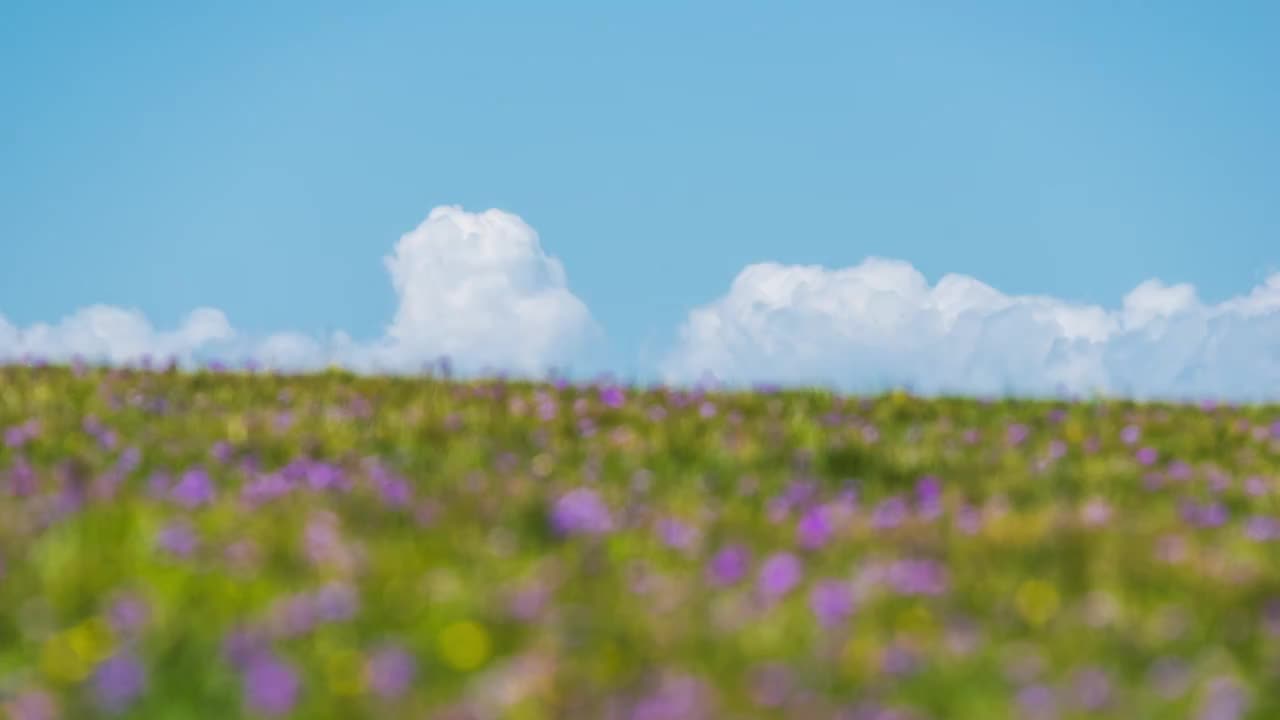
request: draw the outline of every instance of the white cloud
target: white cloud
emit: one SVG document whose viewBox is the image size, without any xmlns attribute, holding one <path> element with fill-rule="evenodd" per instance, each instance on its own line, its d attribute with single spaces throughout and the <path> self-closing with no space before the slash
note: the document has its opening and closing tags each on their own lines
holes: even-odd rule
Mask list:
<svg viewBox="0 0 1280 720">
<path fill-rule="evenodd" d="M 166 332 L 157 331 L 140 311 L 103 305 L 94 305 L 78 310 L 55 325 L 36 324 L 24 329 L 16 328 L 0 317 L 0 356 L 19 358 L 27 356 L 50 359 L 63 359 L 77 356 L 119 363 L 139 359 L 145 356 L 156 358 L 174 357 L 188 359 L 203 347 L 231 340 L 235 334 L 223 313 L 215 309 L 201 308 L 190 313 L 177 330 Z"/>
<path fill-rule="evenodd" d="M 1127 294 L 1118 310 L 1038 296 L 1009 296 L 968 276 L 946 275 L 933 286 L 907 262 L 872 258 L 856 266 L 837 270 L 766 263 L 745 267 L 722 298 L 691 312 L 661 370 L 668 381 L 689 383 L 708 371 L 728 384 L 767 382 L 828 385 L 850 390 L 877 390 L 901 384 L 922 392 L 1054 394 L 1062 390 L 1083 394 L 1095 391 L 1149 397 L 1182 398 L 1208 396 L 1253 399 L 1280 396 L 1280 273 L 1246 295 L 1215 305 L 1202 304 L 1191 285 L 1167 286 L 1152 279 Z"/>
<path fill-rule="evenodd" d="M 413 231 L 403 236 L 385 263 L 400 302 L 377 357 L 391 363 L 445 355 L 475 365 L 491 365 L 524 372 L 537 372 L 551 363 L 568 362 L 598 331 L 586 306 L 567 287 L 566 274 L 560 261 L 545 254 L 535 231 L 515 215 L 497 210 L 472 214 L 455 207 L 438 207 Z"/>
<path fill-rule="evenodd" d="M 602 334 L 585 305 L 569 291 L 562 263 L 543 252 L 537 234 L 517 216 L 496 209 L 473 214 L 454 206 L 436 207 L 422 224 L 402 237 L 385 263 L 400 304 L 384 336 L 369 343 L 357 343 L 341 332 L 323 342 L 294 332 L 253 339 L 235 331 L 222 312 L 212 309 L 196 309 L 175 332 L 160 332 L 138 311 L 98 305 L 79 310 L 55 326 L 40 324 L 18 329 L 0 316 L 0 359 L 40 358 L 62 361 L 78 356 L 88 360 L 118 363 L 174 357 L 186 363 L 214 357 L 230 361 L 250 357 L 269 366 L 290 369 L 314 369 L 334 362 L 364 370 L 415 370 L 446 355 L 461 374 L 490 369 L 532 374 L 567 363 Z"/>
<path fill-rule="evenodd" d="M 933 285 L 907 262 L 873 258 L 842 270 L 768 263 L 745 267 L 722 298 L 692 311 L 659 369 L 667 382 L 698 382 L 709 371 L 726 383 L 821 384 L 860 392 L 904 384 L 921 392 L 1052 394 L 1062 390 L 1084 394 L 1097 390 L 1146 397 L 1214 396 L 1247 399 L 1280 397 L 1280 272 L 1244 295 L 1214 305 L 1202 303 L 1193 286 L 1147 281 L 1137 286 L 1113 309 L 1042 296 L 1009 296 L 969 276 L 946 275 Z M 83 308 L 57 323 L 15 327 L 0 315 L 0 360 L 33 357 L 58 361 L 75 357 L 115 363 L 175 357 L 186 364 L 215 358 L 233 362 L 251 357 L 268 366 L 301 371 L 336 363 L 362 371 L 412 371 L 447 355 L 458 372 L 507 371 L 529 376 L 580 361 L 603 335 L 587 308 L 569 289 L 563 264 L 546 254 L 535 231 L 515 215 L 497 210 L 474 213 L 449 206 L 435 208 L 419 226 L 401 237 L 384 261 L 399 304 L 380 338 L 359 342 L 340 332 L 324 339 L 288 332 L 258 338 L 235 331 L 221 310 L 196 309 L 171 331 L 158 330 L 138 311 L 100 305 Z"/>
</svg>

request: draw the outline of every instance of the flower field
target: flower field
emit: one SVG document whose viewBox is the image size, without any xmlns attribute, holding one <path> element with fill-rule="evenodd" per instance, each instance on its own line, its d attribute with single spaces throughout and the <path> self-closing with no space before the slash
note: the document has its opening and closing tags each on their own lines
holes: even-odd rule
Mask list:
<svg viewBox="0 0 1280 720">
<path fill-rule="evenodd" d="M 360 377 L 339 372 L 303 376 L 8 366 L 0 370 L 0 697 L 9 718 L 238 718 L 626 719 L 841 718 L 848 720 L 1119 718 L 1280 718 L 1280 408 L 1092 402 L 846 397 L 815 391 L 726 392 L 522 382 Z"/>
</svg>

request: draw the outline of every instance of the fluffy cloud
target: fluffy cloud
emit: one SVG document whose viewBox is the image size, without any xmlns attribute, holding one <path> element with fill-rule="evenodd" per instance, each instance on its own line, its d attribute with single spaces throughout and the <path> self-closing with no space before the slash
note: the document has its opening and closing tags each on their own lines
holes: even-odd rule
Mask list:
<svg viewBox="0 0 1280 720">
<path fill-rule="evenodd" d="M 908 262 L 871 258 L 856 266 L 835 270 L 815 266 L 753 265 L 742 270 L 723 297 L 691 312 L 661 370 L 668 381 L 690 381 L 709 371 L 726 384 L 772 382 L 834 386 L 848 390 L 875 390 L 901 385 L 926 393 L 1002 394 L 1108 393 L 1154 398 L 1225 397 L 1252 399 L 1280 397 L 1280 273 L 1246 295 L 1215 305 L 1202 304 L 1192 286 L 1146 281 L 1127 294 L 1118 310 L 1038 296 L 1010 296 L 965 275 L 947 275 L 933 285 Z"/>
<path fill-rule="evenodd" d="M 497 210 L 473 214 L 454 207 L 438 207 L 417 228 L 400 239 L 393 254 L 384 260 L 400 303 L 383 341 L 369 352 L 370 361 L 392 367 L 443 355 L 473 366 L 487 365 L 527 373 L 568 361 L 601 333 L 584 304 L 568 290 L 565 271 L 560 261 L 545 254 L 535 231 L 515 215 Z"/>
<path fill-rule="evenodd" d="M 1148 281 L 1133 289 L 1115 309 L 1041 296 L 1009 296 L 969 276 L 947 275 L 933 285 L 907 262 L 872 258 L 854 267 L 832 270 L 816 266 L 752 265 L 742 270 L 723 297 L 691 312 L 659 370 L 667 382 L 698 382 L 708 371 L 723 382 L 825 385 L 858 392 L 904 385 L 924 393 L 1003 394 L 1107 393 L 1176 398 L 1207 396 L 1255 399 L 1280 397 L 1280 273 L 1244 295 L 1213 305 L 1203 303 L 1192 286 Z M 174 357 L 187 364 L 203 360 L 252 358 L 272 368 L 314 369 L 335 363 L 363 371 L 412 371 L 447 355 L 462 374 L 499 370 L 528 375 L 568 366 L 603 337 L 586 306 L 569 289 L 563 265 L 544 251 L 534 230 L 515 215 L 497 210 L 473 213 L 448 205 L 434 209 L 420 225 L 400 238 L 384 262 L 399 304 L 380 338 L 361 343 L 342 333 L 319 339 L 293 332 L 254 338 L 235 331 L 222 311 L 196 309 L 172 331 L 158 330 L 138 311 L 98 305 L 81 309 L 56 324 L 17 328 L 0 315 L 0 361 L 34 357 L 60 361 L 75 357 L 115 363 Z"/>
<path fill-rule="evenodd" d="M 402 237 L 385 263 L 399 301 L 397 310 L 383 337 L 368 343 L 356 342 L 342 332 L 322 341 L 290 332 L 255 339 L 236 332 L 220 310 L 197 309 L 174 332 L 158 332 L 140 312 L 108 306 L 86 307 L 54 326 L 40 324 L 18 329 L 0 316 L 0 359 L 39 358 L 62 361 L 73 357 L 117 363 L 174 357 L 186 363 L 213 358 L 234 359 L 251 357 L 267 366 L 289 369 L 312 369 L 336 363 L 362 370 L 394 371 L 415 370 L 446 355 L 463 374 L 489 369 L 533 374 L 567 362 L 602 335 L 585 305 L 569 291 L 563 265 L 543 251 L 536 233 L 517 216 L 496 209 L 472 214 L 454 206 L 436 207 L 422 224 Z"/>
<path fill-rule="evenodd" d="M 169 332 L 157 331 L 141 312 L 104 305 L 95 305 L 78 310 L 55 325 L 37 324 L 24 329 L 15 328 L 0 316 L 0 357 L 19 358 L 27 356 L 51 359 L 67 358 L 78 356 L 118 363 L 136 360 L 144 357 L 189 359 L 202 348 L 233 340 L 236 335 L 224 314 L 216 309 L 203 308 L 190 313 L 177 330 Z"/>
</svg>

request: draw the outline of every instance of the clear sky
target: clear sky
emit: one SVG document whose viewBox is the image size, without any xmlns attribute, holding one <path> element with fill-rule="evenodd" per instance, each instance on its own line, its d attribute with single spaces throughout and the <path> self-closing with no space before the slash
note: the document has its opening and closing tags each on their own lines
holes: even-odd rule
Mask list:
<svg viewBox="0 0 1280 720">
<path fill-rule="evenodd" d="M 562 263 L 567 285 L 608 339 L 597 363 L 627 375 L 704 360 L 730 376 L 774 368 L 770 347 L 806 320 L 769 315 L 787 331 L 669 356 L 695 307 L 726 314 L 731 282 L 752 263 L 855 269 L 869 256 L 909 262 L 931 285 L 948 273 L 972 276 L 1007 296 L 1047 296 L 1063 306 L 1099 306 L 1119 319 L 1124 296 L 1149 279 L 1194 285 L 1203 308 L 1249 293 L 1280 267 L 1280 3 L 791 2 L 509 3 L 463 2 L 115 2 L 7 0 L 0 4 L 0 312 L 23 348 L 42 348 L 28 329 L 99 303 L 139 311 L 158 329 L 175 328 L 196 307 L 218 308 L 240 334 L 300 333 L 321 339 L 340 329 L 360 342 L 375 342 L 404 311 L 383 259 L 438 206 L 503 210 L 535 230 L 544 253 Z M 1265 324 L 1210 330 L 1261 355 L 1258 382 L 1280 382 L 1276 311 Z M 821 346 L 864 301 L 847 300 L 812 331 L 813 376 L 836 374 L 834 357 L 881 341 Z M 1171 368 L 1168 382 L 1209 390 L 1228 370 L 1216 366 L 1195 383 Z M 729 367 L 727 357 L 757 352 L 759 363 Z"/>
</svg>

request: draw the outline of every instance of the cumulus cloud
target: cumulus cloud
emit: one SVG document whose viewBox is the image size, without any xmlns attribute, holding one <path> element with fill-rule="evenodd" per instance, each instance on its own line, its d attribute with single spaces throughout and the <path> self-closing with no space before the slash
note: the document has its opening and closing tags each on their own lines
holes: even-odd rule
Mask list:
<svg viewBox="0 0 1280 720">
<path fill-rule="evenodd" d="M 413 231 L 403 236 L 385 263 L 400 303 L 383 342 L 371 350 L 370 359 L 390 365 L 443 355 L 474 365 L 489 365 L 527 373 L 570 360 L 600 333 L 585 304 L 569 290 L 563 265 L 542 250 L 537 233 L 516 215 L 492 209 L 482 213 L 467 213 L 456 207 L 438 207 Z"/>
<path fill-rule="evenodd" d="M 94 305 L 79 310 L 54 325 L 36 324 L 24 329 L 17 328 L 0 316 L 0 355 L 11 358 L 32 357 L 56 359 L 78 356 L 118 363 L 140 359 L 145 356 L 189 359 L 201 348 L 233 340 L 235 333 L 225 315 L 216 309 L 202 308 L 191 312 L 176 330 L 165 332 L 155 329 L 144 315 L 138 311 L 103 305 Z"/>
<path fill-rule="evenodd" d="M 925 393 L 1038 395 L 1100 392 L 1145 397 L 1280 398 L 1280 272 L 1246 293 L 1215 305 L 1202 302 L 1193 286 L 1144 281 L 1111 309 L 1044 296 L 1010 296 L 973 278 L 952 273 L 932 284 L 908 262 L 871 258 L 856 266 L 839 269 L 766 263 L 745 267 L 720 299 L 691 311 L 658 371 L 668 383 L 698 382 L 709 374 L 730 385 L 772 383 L 828 386 L 850 391 L 877 391 L 900 385 Z M 221 310 L 195 309 L 174 330 L 159 330 L 139 311 L 102 305 L 88 306 L 55 323 L 17 327 L 0 315 L 0 361 L 33 358 L 121 363 L 175 358 L 184 363 L 251 358 L 269 367 L 303 371 L 336 364 L 367 372 L 414 371 L 445 356 L 462 375 L 495 370 L 531 375 L 582 361 L 603 336 L 585 304 L 570 291 L 563 265 L 544 251 L 536 232 L 517 216 L 497 209 L 474 213 L 448 205 L 433 209 L 421 224 L 401 237 L 383 261 L 398 304 L 380 336 L 360 342 L 341 332 L 323 339 L 289 331 L 259 338 L 236 331 Z"/>
<path fill-rule="evenodd" d="M 661 369 L 668 382 L 688 382 L 708 372 L 729 385 L 765 382 L 829 386 L 859 392 L 903 385 L 923 393 L 1050 395 L 1100 393 L 1176 399 L 1204 396 L 1256 399 L 1280 397 L 1280 272 L 1247 294 L 1218 304 L 1204 305 L 1191 285 L 1167 285 L 1155 280 L 1144 282 L 1124 297 L 1120 307 L 1111 309 L 1048 297 L 1007 295 L 969 276 L 950 274 L 932 285 L 910 263 L 872 257 L 857 266 L 832 270 L 817 266 L 751 265 L 739 274 L 723 297 L 690 313 Z"/>
<path fill-rule="evenodd" d="M 235 331 L 223 313 L 214 309 L 196 309 L 175 331 L 159 332 L 139 311 L 102 305 L 83 308 L 55 325 L 39 324 L 19 329 L 0 316 L 0 359 L 40 358 L 54 361 L 76 358 L 122 364 L 145 358 L 175 358 L 187 364 L 201 360 L 251 358 L 268 366 L 289 369 L 313 369 L 336 363 L 360 370 L 413 371 L 446 356 L 460 373 L 470 373 L 488 369 L 530 374 L 565 365 L 603 335 L 585 305 L 569 289 L 562 263 L 546 254 L 535 231 L 515 215 L 494 209 L 473 214 L 453 205 L 433 209 L 425 221 L 400 239 L 385 264 L 398 299 L 397 310 L 382 338 L 358 343 L 342 332 L 321 340 L 293 332 L 254 338 Z"/>
</svg>

